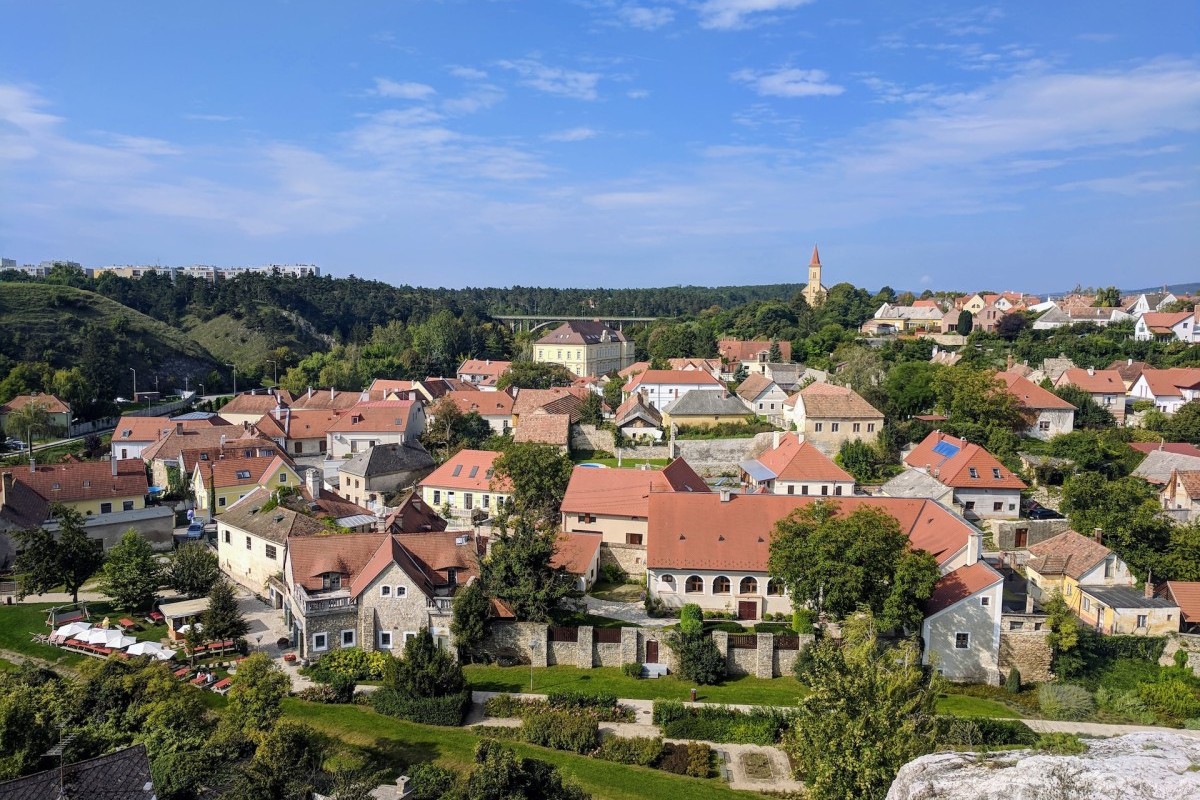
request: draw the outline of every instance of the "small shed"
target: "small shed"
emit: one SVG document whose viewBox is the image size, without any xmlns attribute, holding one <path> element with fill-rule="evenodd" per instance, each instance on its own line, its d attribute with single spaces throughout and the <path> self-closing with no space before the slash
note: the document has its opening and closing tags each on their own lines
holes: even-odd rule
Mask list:
<svg viewBox="0 0 1200 800">
<path fill-rule="evenodd" d="M 197 599 L 168 603 L 160 605 L 160 610 L 164 617 L 168 628 L 168 637 L 173 641 L 179 641 L 185 639 L 185 633 L 179 631 L 183 626 L 197 622 L 199 618 L 209 607 L 209 599 L 206 597 Z"/>
</svg>

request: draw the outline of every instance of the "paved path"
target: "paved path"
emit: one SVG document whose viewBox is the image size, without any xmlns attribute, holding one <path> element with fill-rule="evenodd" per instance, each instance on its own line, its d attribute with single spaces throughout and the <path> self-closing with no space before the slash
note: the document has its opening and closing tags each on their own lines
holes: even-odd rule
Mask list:
<svg viewBox="0 0 1200 800">
<path fill-rule="evenodd" d="M 603 600 L 587 595 L 584 599 L 588 612 L 592 614 L 616 619 L 643 627 L 662 627 L 667 625 L 674 624 L 675 620 L 668 618 L 661 619 L 652 617 L 646 613 L 643 603 L 637 602 L 622 602 Z"/>
<path fill-rule="evenodd" d="M 1030 728 L 1039 733 L 1054 733 L 1059 732 L 1101 737 L 1108 737 L 1140 732 L 1171 733 L 1190 738 L 1200 739 L 1200 730 L 1193 730 L 1151 726 L 1093 723 L 1083 722 L 1031 719 L 1022 719 Z"/>
<path fill-rule="evenodd" d="M 71 604 L 73 599 L 71 594 L 63 592 L 53 592 L 39 595 L 29 595 L 17 602 L 31 604 L 45 603 L 64 604 Z M 108 600 L 107 596 L 101 592 L 92 590 L 93 591 L 80 591 L 79 600 L 83 602 L 98 602 Z"/>
</svg>

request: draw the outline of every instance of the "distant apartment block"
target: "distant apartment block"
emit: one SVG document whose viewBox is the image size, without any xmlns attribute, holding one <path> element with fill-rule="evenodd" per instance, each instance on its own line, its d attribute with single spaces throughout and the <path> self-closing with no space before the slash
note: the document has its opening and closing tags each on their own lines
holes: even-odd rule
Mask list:
<svg viewBox="0 0 1200 800">
<path fill-rule="evenodd" d="M 320 267 L 309 264 L 268 264 L 270 265 L 247 267 L 219 267 L 208 265 L 193 265 L 181 267 L 166 267 L 155 265 L 117 265 L 93 268 L 88 271 L 95 278 L 107 272 L 123 278 L 137 279 L 154 272 L 163 272 L 173 276 L 180 275 L 211 281 L 232 279 L 242 274 L 268 274 L 277 273 L 283 276 L 298 278 L 305 277 L 321 277 Z"/>
</svg>

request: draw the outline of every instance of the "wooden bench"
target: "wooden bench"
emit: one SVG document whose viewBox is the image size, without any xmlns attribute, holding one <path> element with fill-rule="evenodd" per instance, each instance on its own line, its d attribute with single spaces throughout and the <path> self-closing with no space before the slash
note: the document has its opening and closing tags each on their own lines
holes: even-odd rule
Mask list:
<svg viewBox="0 0 1200 800">
<path fill-rule="evenodd" d="M 224 696 L 230 689 L 232 682 L 232 678 L 227 677 L 214 684 L 211 688 L 213 691 Z"/>
<path fill-rule="evenodd" d="M 138 627 L 138 623 L 131 619 L 126 617 L 127 618 L 120 618 L 117 623 L 125 630 L 133 629 Z"/>
<path fill-rule="evenodd" d="M 183 667 L 178 669 L 173 672 L 173 676 L 178 679 L 184 679 L 189 675 L 191 671 L 190 667 Z"/>
<path fill-rule="evenodd" d="M 157 611 L 152 611 L 145 619 L 153 625 L 162 623 L 165 619 L 162 613 Z"/>
</svg>

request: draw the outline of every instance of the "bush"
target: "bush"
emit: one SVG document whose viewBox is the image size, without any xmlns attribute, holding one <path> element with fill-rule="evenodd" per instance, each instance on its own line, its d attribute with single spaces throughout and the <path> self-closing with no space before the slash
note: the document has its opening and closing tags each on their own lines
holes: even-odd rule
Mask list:
<svg viewBox="0 0 1200 800">
<path fill-rule="evenodd" d="M 1020 692 L 1022 683 L 1020 671 L 1015 665 L 1007 675 L 1005 683 L 1006 691 L 1012 694 L 1016 694 Z"/>
<path fill-rule="evenodd" d="M 1091 694 L 1083 687 L 1070 684 L 1047 683 L 1040 686 L 1038 690 L 1038 701 L 1040 710 L 1047 716 L 1054 719 L 1077 720 L 1087 717 L 1094 709 L 1094 702 Z"/>
<path fill-rule="evenodd" d="M 440 697 L 427 698 L 413 697 L 387 687 L 382 687 L 371 694 L 371 706 L 379 713 L 425 724 L 448 726 L 461 726 L 465 718 L 471 701 L 469 690 Z"/>
<path fill-rule="evenodd" d="M 722 706 L 685 706 L 677 701 L 656 701 L 654 705 L 653 720 L 668 738 L 701 740 L 722 743 L 773 745 L 777 743 L 790 722 L 790 715 L 779 709 L 755 708 L 748 712 L 742 712 Z"/>
<path fill-rule="evenodd" d="M 383 679 L 386 666 L 390 655 L 383 651 L 375 651 L 367 652 L 357 648 L 342 648 L 326 653 L 309 668 L 307 673 L 313 680 L 324 683 L 330 683 L 335 675 L 345 676 L 357 682 L 368 681 L 379 681 Z"/>
<path fill-rule="evenodd" d="M 356 682 L 354 678 L 343 674 L 334 674 L 329 681 L 329 686 L 334 695 L 334 702 L 339 703 L 350 703 L 353 699 L 356 688 Z"/>
<path fill-rule="evenodd" d="M 555 749 L 584 754 L 594 751 L 600 745 L 600 736 L 598 724 L 594 718 L 564 711 L 552 711 L 539 714 L 531 714 L 524 717 L 521 730 L 525 740 L 530 743 Z"/>
<path fill-rule="evenodd" d="M 1200 718 L 1191 718 L 1183 721 L 1182 728 L 1189 730 L 1200 730 Z"/>
<path fill-rule="evenodd" d="M 815 665 L 815 661 L 813 653 L 815 645 L 815 641 L 811 641 L 802 645 L 798 651 L 793 666 L 793 673 L 797 680 L 806 685 L 810 685 L 810 679 Z"/>
<path fill-rule="evenodd" d="M 550 693 L 547 699 L 526 699 L 507 694 L 493 696 L 484 702 L 484 709 L 488 716 L 500 718 L 522 718 L 557 711 L 569 712 L 599 722 L 633 722 L 635 718 L 633 709 L 618 704 L 615 696 L 610 693 L 588 693 L 569 691 Z"/>
<path fill-rule="evenodd" d="M 680 616 L 679 629 L 686 635 L 699 635 L 703 630 L 703 615 L 699 605 L 692 603 L 683 605 L 680 611 Z"/>
<path fill-rule="evenodd" d="M 619 564 L 609 563 L 601 566 L 601 576 L 603 581 L 616 584 L 624 583 L 628 579 L 628 575 Z"/>
<path fill-rule="evenodd" d="M 803 635 L 813 633 L 815 629 L 813 621 L 813 612 L 807 608 L 794 609 L 792 620 L 792 629 L 795 633 Z"/>
<path fill-rule="evenodd" d="M 1200 702 L 1191 683 L 1175 678 L 1153 683 L 1143 684 L 1138 689 L 1138 697 L 1144 701 L 1148 707 L 1166 718 L 1178 720 L 1200 716 Z"/>
<path fill-rule="evenodd" d="M 711 773 L 712 751 L 708 745 L 694 742 L 680 744 L 672 743 L 664 744 L 663 753 L 658 765 L 659 769 L 676 774 L 694 777 L 707 778 Z"/>
<path fill-rule="evenodd" d="M 487 699 L 484 704 L 484 709 L 487 716 L 498 718 L 520 718 L 527 712 L 529 704 L 525 700 L 510 694 L 498 694 Z"/>
<path fill-rule="evenodd" d="M 1036 749 L 1059 755 L 1078 755 L 1087 751 L 1087 745 L 1083 743 L 1077 735 L 1068 733 L 1047 733 L 1039 737 L 1035 745 Z"/>
<path fill-rule="evenodd" d="M 955 746 L 981 746 L 1034 745 L 1039 737 L 1027 724 L 1019 720 L 984 718 L 969 718 L 949 716 L 939 716 L 937 720 L 937 743 Z"/>
<path fill-rule="evenodd" d="M 617 707 L 618 699 L 615 694 L 607 692 L 583 692 L 572 690 L 559 690 L 548 693 L 546 700 L 554 709 L 571 710 L 596 708 L 605 709 L 611 709 Z"/>
<path fill-rule="evenodd" d="M 507 740 L 524 741 L 524 734 L 522 728 L 518 726 L 482 725 L 477 725 L 471 727 L 471 733 L 481 738 L 487 738 Z"/>
<path fill-rule="evenodd" d="M 408 796 L 413 800 L 437 800 L 453 788 L 458 778 L 458 773 L 453 770 L 442 767 L 432 763 L 421 763 L 414 766 L 409 770 L 410 784 L 412 788 L 412 794 Z"/>
<path fill-rule="evenodd" d="M 679 658 L 679 674 L 682 679 L 702 685 L 709 685 L 718 683 L 724 679 L 727 670 L 726 657 L 718 649 L 711 637 L 705 634 L 686 634 L 672 631 L 667 638 L 667 643 Z"/>
<path fill-rule="evenodd" d="M 643 675 L 643 665 L 636 662 L 624 663 L 621 668 L 623 675 L 630 678 L 641 679 Z"/>
<path fill-rule="evenodd" d="M 612 736 L 604 739 L 595 757 L 608 761 L 629 765 L 653 767 L 663 755 L 664 746 L 662 738 L 639 737 L 631 738 Z"/>
<path fill-rule="evenodd" d="M 1142 724 L 1152 724 L 1157 721 L 1155 714 L 1150 711 L 1146 704 L 1134 690 L 1121 692 L 1112 690 L 1103 686 L 1096 691 L 1095 696 L 1097 705 L 1101 710 L 1126 722 Z"/>
</svg>

